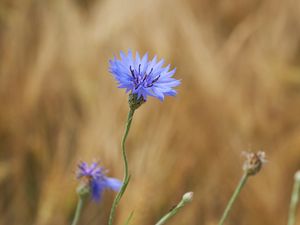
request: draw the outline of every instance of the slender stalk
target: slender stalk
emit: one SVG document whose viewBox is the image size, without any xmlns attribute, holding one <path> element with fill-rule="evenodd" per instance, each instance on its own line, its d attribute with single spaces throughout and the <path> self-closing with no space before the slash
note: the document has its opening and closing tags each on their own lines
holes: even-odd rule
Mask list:
<svg viewBox="0 0 300 225">
<path fill-rule="evenodd" d="M 295 175 L 295 180 L 293 188 L 293 191 L 291 197 L 289 213 L 288 221 L 288 225 L 295 225 L 296 219 L 297 203 L 298 205 L 300 190 L 300 171 L 298 171 Z"/>
<path fill-rule="evenodd" d="M 161 225 L 165 224 L 168 220 L 178 213 L 178 211 L 182 208 L 188 203 L 192 201 L 193 192 L 189 192 L 184 195 L 182 199 L 178 204 L 178 205 L 171 210 L 158 221 L 155 225 Z"/>
<path fill-rule="evenodd" d="M 170 218 L 177 214 L 177 213 L 180 209 L 184 207 L 185 203 L 184 203 L 181 201 L 177 206 L 161 218 L 155 225 L 162 225 L 166 223 Z"/>
<path fill-rule="evenodd" d="M 233 205 L 233 204 L 241 191 L 245 184 L 249 176 L 247 173 L 244 173 L 238 185 L 229 201 L 221 218 L 218 225 L 223 225 Z"/>
<path fill-rule="evenodd" d="M 84 198 L 80 196 L 78 200 L 78 201 L 75 214 L 73 220 L 72 225 L 77 225 L 80 217 L 83 206 L 84 200 Z"/>
<path fill-rule="evenodd" d="M 133 216 L 134 212 L 135 211 L 132 211 L 127 219 L 125 223 L 125 225 L 129 225 L 130 222 Z"/>
<path fill-rule="evenodd" d="M 123 183 L 121 188 L 119 192 L 115 198 L 113 203 L 112 206 L 109 218 L 109 220 L 108 224 L 111 225 L 112 225 L 115 213 L 116 208 L 124 193 L 126 189 L 129 182 L 130 178 L 128 170 L 128 164 L 126 150 L 125 145 L 128 134 L 131 126 L 132 120 L 134 113 L 135 110 L 131 108 L 128 114 L 125 130 L 122 140 L 121 146 L 122 148 L 122 153 L 124 164 L 124 174 Z"/>
</svg>

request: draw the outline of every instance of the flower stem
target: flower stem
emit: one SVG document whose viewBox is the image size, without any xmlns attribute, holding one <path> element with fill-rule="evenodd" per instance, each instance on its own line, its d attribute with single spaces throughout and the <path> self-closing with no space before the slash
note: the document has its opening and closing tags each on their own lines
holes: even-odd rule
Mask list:
<svg viewBox="0 0 300 225">
<path fill-rule="evenodd" d="M 80 196 L 78 200 L 78 201 L 75 214 L 73 220 L 72 225 L 77 225 L 80 217 L 83 206 L 84 201 L 84 197 Z"/>
<path fill-rule="evenodd" d="M 170 218 L 177 214 L 180 209 L 182 208 L 188 203 L 192 201 L 192 197 L 193 193 L 191 192 L 189 192 L 184 195 L 182 199 L 178 204 L 177 206 L 172 209 L 158 221 L 155 225 L 162 225 L 166 223 Z"/>
<path fill-rule="evenodd" d="M 249 176 L 247 173 L 244 173 L 238 185 L 229 201 L 223 214 L 220 220 L 218 225 L 223 225 L 232 207 L 234 202 L 244 186 Z"/>
<path fill-rule="evenodd" d="M 108 224 L 111 225 L 112 225 L 115 212 L 116 208 L 124 193 L 126 189 L 130 179 L 130 176 L 128 170 L 128 164 L 125 146 L 126 141 L 131 125 L 135 109 L 130 109 L 127 119 L 125 131 L 122 140 L 122 145 L 121 143 L 122 150 L 122 154 L 124 162 L 124 174 L 123 183 L 121 188 L 119 192 L 115 198 L 113 203 L 112 206 L 109 218 L 109 220 Z"/>
<path fill-rule="evenodd" d="M 296 217 L 296 213 L 297 205 L 299 200 L 300 188 L 300 171 L 298 171 L 295 175 L 295 180 L 292 194 L 290 204 L 289 214 L 288 221 L 288 225 L 294 225 L 295 223 Z"/>
</svg>

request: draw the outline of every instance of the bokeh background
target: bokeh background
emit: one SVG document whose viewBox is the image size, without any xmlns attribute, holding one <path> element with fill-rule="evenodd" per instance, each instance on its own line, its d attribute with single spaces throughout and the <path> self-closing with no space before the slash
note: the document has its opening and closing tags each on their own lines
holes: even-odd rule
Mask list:
<svg viewBox="0 0 300 225">
<path fill-rule="evenodd" d="M 117 211 L 116 224 L 122 224 L 132 210 L 135 214 L 131 224 L 152 225 L 175 204 L 181 199 L 182 194 L 188 191 L 195 191 L 194 201 L 179 213 L 169 224 L 180 224 L 211 225 L 216 224 L 242 173 L 242 151 L 253 150 L 264 150 L 267 154 L 268 162 L 260 173 L 250 179 L 233 209 L 228 224 L 237 225 L 269 225 L 286 223 L 294 172 L 300 167 L 300 1 L 294 0 L 144 0 L 44 0 L 1 0 L 0 5 L 0 225 L 55 225 L 70 224 L 77 201 L 75 190 L 77 183 L 74 174 L 78 160 L 92 161 L 97 159 L 109 170 L 108 175 L 122 179 L 123 167 L 120 151 L 120 142 L 128 109 L 127 96 L 124 91 L 116 88 L 116 84 L 108 70 L 108 60 L 118 53 L 130 49 L 162 58 L 178 69 L 175 77 L 182 80 L 178 96 L 174 98 L 169 97 L 162 103 L 152 98 L 136 112 L 127 144 L 132 181 Z M 89 225 L 106 223 L 114 193 L 106 192 L 101 204 L 88 203 L 79 224 Z M 298 210 L 298 225 L 300 224 L 300 214 Z"/>
</svg>

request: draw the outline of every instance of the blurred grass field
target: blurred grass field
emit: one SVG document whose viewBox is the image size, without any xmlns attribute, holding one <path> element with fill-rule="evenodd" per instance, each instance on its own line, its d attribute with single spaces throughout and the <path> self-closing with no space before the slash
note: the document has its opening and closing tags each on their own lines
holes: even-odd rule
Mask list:
<svg viewBox="0 0 300 225">
<path fill-rule="evenodd" d="M 122 224 L 133 209 L 135 213 L 131 224 L 152 225 L 178 201 L 184 192 L 195 191 L 194 200 L 168 224 L 212 225 L 216 224 L 242 173 L 241 167 L 243 160 L 241 152 L 247 150 L 265 150 L 269 161 L 258 175 L 250 179 L 233 209 L 228 224 L 237 225 L 261 225 L 286 224 L 293 175 L 300 165 L 300 1 L 294 0 L 197 0 L 147 0 L 143 1 L 133 0 L 62 0 L 1 0 L 0 5 L 0 221 L 1 225 L 54 225 L 70 224 L 76 203 L 74 171 L 79 160 L 100 160 L 102 165 L 109 169 L 109 175 L 122 178 L 123 172 L 120 144 L 127 112 L 127 95 L 116 87 L 116 83 L 108 72 L 108 60 L 118 53 L 130 49 L 162 58 L 178 69 L 175 78 L 182 80 L 178 96 L 161 102 L 152 98 L 136 112 L 127 144 L 132 181 L 117 211 L 116 224 Z M 89 203 L 83 213 L 80 225 L 106 224 L 114 194 L 108 191 L 100 204 Z M 298 210 L 298 225 L 300 225 L 300 211 Z"/>
</svg>

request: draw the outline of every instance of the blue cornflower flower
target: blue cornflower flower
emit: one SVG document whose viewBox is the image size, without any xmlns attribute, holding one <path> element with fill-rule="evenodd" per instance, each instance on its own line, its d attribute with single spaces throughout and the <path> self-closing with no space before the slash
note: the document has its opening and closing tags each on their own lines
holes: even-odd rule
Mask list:
<svg viewBox="0 0 300 225">
<path fill-rule="evenodd" d="M 85 162 L 81 162 L 78 166 L 77 177 L 84 185 L 88 187 L 90 193 L 93 200 L 98 201 L 101 199 L 101 195 L 104 190 L 105 189 L 109 189 L 115 191 L 119 191 L 122 185 L 121 181 L 117 179 L 108 177 L 105 175 L 105 171 L 103 171 L 103 168 L 99 166 L 99 163 L 95 162 L 90 165 L 89 164 Z"/>
<path fill-rule="evenodd" d="M 131 50 L 126 56 L 121 50 L 120 54 L 121 58 L 119 61 L 115 56 L 113 60 L 110 60 L 110 66 L 109 70 L 117 81 L 119 85 L 118 88 L 125 88 L 127 92 L 131 91 L 131 94 L 137 95 L 137 99 L 142 98 L 145 102 L 148 96 L 152 96 L 157 98 L 162 101 L 165 96 L 174 96 L 178 93 L 173 88 L 179 85 L 180 81 L 172 77 L 177 69 L 170 70 L 170 65 L 163 68 L 164 60 L 157 61 L 156 55 L 152 60 L 148 61 L 148 54 L 145 54 L 141 59 L 138 52 L 136 52 L 136 56 L 134 60 Z"/>
</svg>

